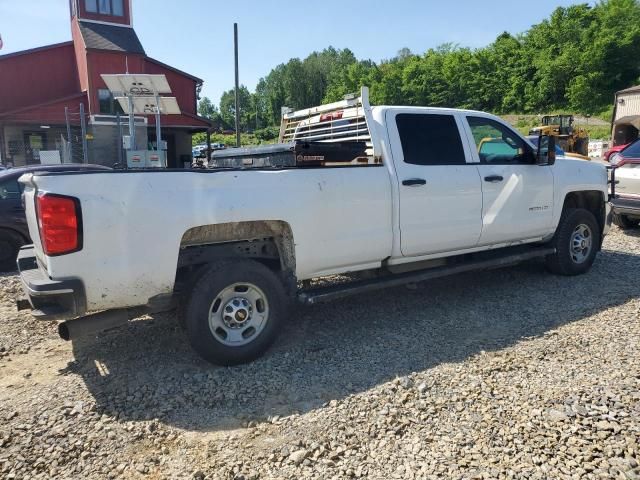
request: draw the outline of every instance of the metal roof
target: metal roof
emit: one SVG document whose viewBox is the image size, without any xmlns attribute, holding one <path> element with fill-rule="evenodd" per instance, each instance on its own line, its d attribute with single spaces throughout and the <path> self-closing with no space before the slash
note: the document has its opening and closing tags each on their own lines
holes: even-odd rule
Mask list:
<svg viewBox="0 0 640 480">
<path fill-rule="evenodd" d="M 59 48 L 73 45 L 72 41 L 63 42 L 44 46 L 29 49 L 2 55 L 0 55 L 0 60 L 2 60 L 22 55 L 30 54 L 51 49 Z"/>
<path fill-rule="evenodd" d="M 177 73 L 180 75 L 187 77 L 199 83 L 201 83 L 204 81 L 200 78 L 195 76 L 169 65 L 151 57 L 147 56 L 146 59 L 147 62 L 150 62 L 167 69 Z"/>
<path fill-rule="evenodd" d="M 640 92 L 640 85 L 632 87 L 622 90 L 618 91 L 617 94 L 624 93 L 629 93 Z"/>
<path fill-rule="evenodd" d="M 145 54 L 143 47 L 134 29 L 129 27 L 125 27 L 88 22 L 79 21 L 80 30 L 84 40 L 87 49 L 93 49 L 117 51 L 130 53 Z"/>
<path fill-rule="evenodd" d="M 614 121 L 614 125 L 617 126 L 625 124 L 629 124 L 634 126 L 635 127 L 640 129 L 640 115 L 628 115 L 630 116 L 625 116 L 618 119 Z"/>
</svg>

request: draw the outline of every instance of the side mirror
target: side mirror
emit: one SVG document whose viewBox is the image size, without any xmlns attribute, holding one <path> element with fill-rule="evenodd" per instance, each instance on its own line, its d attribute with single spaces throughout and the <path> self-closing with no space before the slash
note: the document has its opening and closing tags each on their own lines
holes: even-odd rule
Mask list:
<svg viewBox="0 0 640 480">
<path fill-rule="evenodd" d="M 555 140 L 555 136 L 540 135 L 538 141 L 538 147 L 536 155 L 536 165 L 553 165 L 556 159 Z"/>
</svg>

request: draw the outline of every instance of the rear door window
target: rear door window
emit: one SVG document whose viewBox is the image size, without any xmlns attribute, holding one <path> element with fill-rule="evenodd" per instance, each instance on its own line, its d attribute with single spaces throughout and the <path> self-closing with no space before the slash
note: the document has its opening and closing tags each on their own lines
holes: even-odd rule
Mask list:
<svg viewBox="0 0 640 480">
<path fill-rule="evenodd" d="M 21 190 L 18 181 L 13 179 L 0 182 L 0 200 L 13 200 L 20 199 L 21 195 Z"/>
<path fill-rule="evenodd" d="M 438 114 L 422 114 L 405 113 L 396 115 L 396 122 L 401 142 L 405 163 L 417 165 L 456 165 L 467 164 L 460 135 L 454 116 Z"/>
</svg>

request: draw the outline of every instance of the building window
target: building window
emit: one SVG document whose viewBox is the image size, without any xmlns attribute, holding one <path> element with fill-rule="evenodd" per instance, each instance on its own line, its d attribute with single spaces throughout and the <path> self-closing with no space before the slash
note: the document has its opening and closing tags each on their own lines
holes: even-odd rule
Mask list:
<svg viewBox="0 0 640 480">
<path fill-rule="evenodd" d="M 111 15 L 111 1 L 109 0 L 98 0 L 99 4 L 99 12 L 100 14 Z"/>
<path fill-rule="evenodd" d="M 99 109 L 100 114 L 112 115 L 116 115 L 118 113 L 123 114 L 123 111 L 118 101 L 114 99 L 111 93 L 108 89 L 98 89 Z"/>
<path fill-rule="evenodd" d="M 96 13 L 98 12 L 97 7 L 97 0 L 85 0 L 85 10 L 90 13 Z"/>
<path fill-rule="evenodd" d="M 122 16 L 124 15 L 123 6 L 123 0 L 111 0 L 112 11 L 112 15 L 117 16 Z"/>
<path fill-rule="evenodd" d="M 118 16 L 124 16 L 124 11 L 123 0 L 85 0 L 85 8 L 86 12 L 91 13 L 98 13 L 103 15 Z"/>
</svg>

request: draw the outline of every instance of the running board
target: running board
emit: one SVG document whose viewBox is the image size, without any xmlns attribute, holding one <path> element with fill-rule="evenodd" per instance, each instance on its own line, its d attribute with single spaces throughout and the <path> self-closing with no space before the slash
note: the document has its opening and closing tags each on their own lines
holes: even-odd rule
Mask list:
<svg viewBox="0 0 640 480">
<path fill-rule="evenodd" d="M 303 304 L 310 305 L 366 292 L 434 279 L 466 272 L 498 268 L 514 265 L 524 261 L 549 255 L 556 252 L 555 248 L 544 247 L 532 249 L 528 248 L 525 252 L 502 255 L 487 259 L 473 260 L 466 263 L 436 267 L 430 269 L 385 276 L 380 278 L 362 280 L 301 291 L 298 295 L 298 301 Z M 497 252 L 487 252 L 493 255 Z"/>
</svg>

